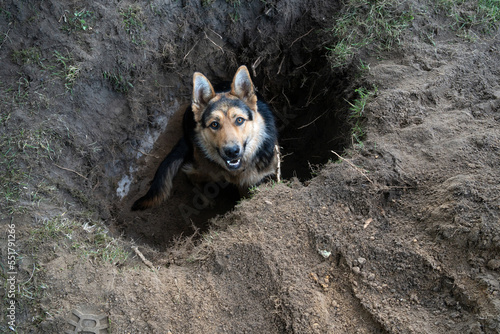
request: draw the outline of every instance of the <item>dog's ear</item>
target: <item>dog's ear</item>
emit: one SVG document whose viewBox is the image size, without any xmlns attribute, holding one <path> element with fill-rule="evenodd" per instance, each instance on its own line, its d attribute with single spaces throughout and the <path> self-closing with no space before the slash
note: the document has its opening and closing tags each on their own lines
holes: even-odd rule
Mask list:
<svg viewBox="0 0 500 334">
<path fill-rule="evenodd" d="M 215 92 L 212 85 L 206 77 L 202 74 L 198 72 L 195 72 L 193 78 L 193 89 L 192 104 L 192 108 L 196 122 L 200 122 L 202 112 L 205 108 L 210 100 L 215 97 Z"/>
<path fill-rule="evenodd" d="M 233 79 L 231 86 L 231 94 L 239 98 L 247 104 L 254 112 L 257 108 L 257 95 L 256 97 L 254 86 L 250 77 L 247 67 L 243 65 L 239 67 Z"/>
</svg>

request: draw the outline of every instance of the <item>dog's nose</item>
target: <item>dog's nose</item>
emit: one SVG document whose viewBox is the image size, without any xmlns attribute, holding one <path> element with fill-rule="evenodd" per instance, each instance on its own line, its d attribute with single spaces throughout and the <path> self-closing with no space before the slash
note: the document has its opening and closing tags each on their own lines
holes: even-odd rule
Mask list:
<svg viewBox="0 0 500 334">
<path fill-rule="evenodd" d="M 236 158 L 238 157 L 240 152 L 240 147 L 237 145 L 233 145 L 235 146 L 228 146 L 224 148 L 224 152 L 227 157 L 230 158 Z"/>
</svg>

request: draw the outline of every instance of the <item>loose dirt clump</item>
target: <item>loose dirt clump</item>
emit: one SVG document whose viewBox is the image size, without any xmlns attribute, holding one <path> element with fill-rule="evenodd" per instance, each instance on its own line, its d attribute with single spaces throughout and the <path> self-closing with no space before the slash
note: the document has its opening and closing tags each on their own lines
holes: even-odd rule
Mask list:
<svg viewBox="0 0 500 334">
<path fill-rule="evenodd" d="M 0 113 L 1 221 L 7 233 L 0 241 L 3 288 L 0 328 L 4 332 L 49 333 L 76 332 L 77 322 L 87 316 L 111 333 L 496 333 L 500 332 L 500 112 L 500 44 L 497 24 L 472 21 L 484 12 L 486 4 L 412 1 L 405 2 L 267 1 L 215 1 L 28 2 L 0 1 Z M 190 101 L 192 72 L 199 71 L 216 83 L 230 80 L 237 66 L 247 64 L 258 90 L 274 108 L 283 152 L 283 182 L 260 185 L 250 199 L 239 199 L 234 188 L 219 189 L 214 208 L 206 206 L 183 174 L 176 177 L 173 196 L 159 208 L 139 213 L 129 211 L 132 203 L 146 191 L 158 165 L 180 137 L 181 115 Z M 345 38 L 333 26 L 353 13 L 365 23 L 350 31 L 370 35 L 370 40 L 355 40 L 340 67 L 331 67 Z M 397 42 L 389 43 L 389 32 L 369 27 L 384 19 L 398 25 Z M 384 38 L 384 48 L 374 45 L 375 32 Z M 387 8 L 405 15 L 387 16 Z M 14 303 L 14 323 L 8 307 Z"/>
</svg>

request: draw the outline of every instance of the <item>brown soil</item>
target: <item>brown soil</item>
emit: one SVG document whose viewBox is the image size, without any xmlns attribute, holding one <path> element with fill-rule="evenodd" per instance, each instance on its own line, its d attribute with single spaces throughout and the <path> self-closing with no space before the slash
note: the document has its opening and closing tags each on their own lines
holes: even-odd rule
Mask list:
<svg viewBox="0 0 500 334">
<path fill-rule="evenodd" d="M 110 333 L 500 333 L 500 40 L 497 34 L 468 43 L 451 32 L 444 17 L 417 16 L 398 50 L 384 55 L 371 49 L 360 55 L 371 70 L 362 73 L 355 64 L 341 70 L 331 70 L 324 47 L 333 41 L 331 16 L 342 7 L 337 1 L 233 1 L 204 5 L 199 1 L 54 1 L 32 2 L 0 0 L 0 72 L 2 137 L 15 141 L 17 168 L 29 176 L 17 203 L 24 210 L 2 209 L 2 225 L 16 223 L 19 281 L 17 329 L 20 333 L 64 333 L 73 310 L 91 308 L 108 316 Z M 239 201 L 233 189 L 222 189 L 213 209 L 197 202 L 196 191 L 183 175 L 176 178 L 173 197 L 160 208 L 138 213 L 129 211 L 132 202 L 145 192 L 157 166 L 179 138 L 180 115 L 190 99 L 192 73 L 198 70 L 215 82 L 229 80 L 241 63 L 250 66 L 257 87 L 275 109 L 284 155 L 284 183 L 261 186 L 252 198 Z M 104 261 L 79 253 L 78 243 L 92 239 L 83 229 L 71 239 L 61 233 L 33 246 L 32 231 L 41 228 L 46 220 L 66 216 L 103 225 L 130 254 L 126 261 Z M 378 88 L 365 110 L 365 138 L 362 147 L 351 145 L 348 102 L 356 98 L 355 89 L 361 86 Z M 85 30 L 66 25 L 80 9 L 93 12 Z M 39 144 L 37 151 L 17 140 L 20 133 L 33 133 L 32 139 L 48 138 L 50 147 Z M 124 14 L 134 8 L 143 26 L 124 29 Z M 7 239 L 1 237 L 1 263 L 6 278 Z M 38 50 L 39 60 L 26 60 L 17 51 Z M 80 69 L 74 82 L 67 79 L 70 64 Z M 155 269 L 148 267 L 132 249 L 135 244 Z M 8 331 L 6 313 L 1 313 L 0 331 Z M 181 206 L 201 207 L 187 216 Z M 333 151 L 348 154 L 339 164 Z M 38 287 L 35 291 L 21 291 L 28 283 Z M 426 43 L 421 36 L 433 34 L 433 43 Z M 67 58 L 63 66 L 53 51 Z M 4 145 L 2 156 L 11 156 Z"/>
</svg>

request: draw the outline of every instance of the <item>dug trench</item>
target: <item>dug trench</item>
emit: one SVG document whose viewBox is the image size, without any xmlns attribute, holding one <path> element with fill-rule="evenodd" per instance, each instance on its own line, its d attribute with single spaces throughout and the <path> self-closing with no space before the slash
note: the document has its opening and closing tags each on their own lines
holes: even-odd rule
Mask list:
<svg viewBox="0 0 500 334">
<path fill-rule="evenodd" d="M 335 157 L 332 151 L 341 153 L 350 143 L 351 125 L 347 101 L 355 98 L 353 83 L 332 73 L 325 52 L 313 52 L 300 73 L 290 80 L 286 78 L 278 79 L 263 75 L 258 75 L 253 78 L 255 85 L 273 109 L 277 126 L 279 130 L 279 141 L 282 155 L 281 170 L 281 182 L 307 182 L 322 165 Z M 234 186 L 211 183 L 201 188 L 193 185 L 183 173 L 179 172 L 174 181 L 173 192 L 167 200 L 157 207 L 137 212 L 130 211 L 131 204 L 146 192 L 157 168 L 163 159 L 173 147 L 182 134 L 182 117 L 190 99 L 184 97 L 173 103 L 180 106 L 168 120 L 166 128 L 159 136 L 150 152 L 141 156 L 137 161 L 137 168 L 126 196 L 118 202 L 114 213 L 117 231 L 140 244 L 147 244 L 157 249 L 166 249 L 175 242 L 194 233 L 198 235 L 208 230 L 211 219 L 230 211 L 242 200 Z M 272 73 L 275 67 L 261 65 L 257 73 Z M 216 77 L 226 80 L 232 76 L 234 69 L 230 68 L 227 72 L 221 73 Z"/>
</svg>

